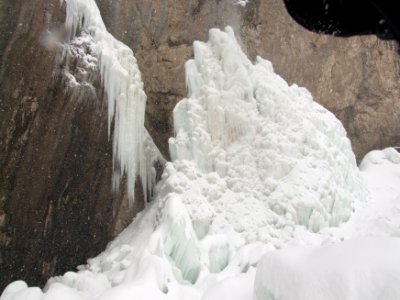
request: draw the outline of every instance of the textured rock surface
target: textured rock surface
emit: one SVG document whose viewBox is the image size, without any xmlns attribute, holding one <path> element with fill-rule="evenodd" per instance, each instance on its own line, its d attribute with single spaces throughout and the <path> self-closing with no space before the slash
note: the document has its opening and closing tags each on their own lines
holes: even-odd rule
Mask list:
<svg viewBox="0 0 400 300">
<path fill-rule="evenodd" d="M 98 252 L 121 229 L 143 205 L 140 201 L 135 202 L 138 206 L 126 211 L 124 195 L 114 195 L 111 191 L 111 148 L 107 134 L 107 108 L 100 91 L 98 95 L 88 94 L 81 98 L 72 97 L 71 91 L 66 91 L 62 76 L 57 72 L 53 72 L 57 65 L 55 59 L 58 48 L 44 48 L 39 38 L 46 28 L 61 23 L 65 17 L 59 6 L 59 0 L 23 2 L 19 11 L 14 17 L 17 21 L 10 39 L 4 52 L 1 71 L 0 105 L 1 135 L 1 160 L 0 213 L 3 219 L 0 238 L 1 262 L 0 282 L 2 287 L 13 279 L 25 278 L 32 283 L 43 283 L 49 275 L 62 273 L 68 268 L 73 268 Z M 71 68 L 79 62 L 71 61 Z"/>
<path fill-rule="evenodd" d="M 398 144 L 400 141 L 398 120 L 400 115 L 399 109 L 400 84 L 400 57 L 398 51 L 398 45 L 394 42 L 386 42 L 378 39 L 374 36 L 368 36 L 347 38 L 340 38 L 319 35 L 305 30 L 292 21 L 286 12 L 281 1 L 261 1 L 255 16 L 258 22 L 253 21 L 241 31 L 248 50 L 253 56 L 257 54 L 269 59 L 273 62 L 276 71 L 289 81 L 308 88 L 316 100 L 332 111 L 343 123 L 352 141 L 353 148 L 359 160 L 370 150 Z M 254 23 L 259 25 L 252 28 Z"/>
<path fill-rule="evenodd" d="M 144 4 L 133 1 L 122 0 L 118 1 L 99 0 L 99 5 L 111 32 L 134 49 L 142 71 L 148 97 L 147 126 L 164 154 L 167 155 L 166 141 L 172 133 L 170 112 L 178 99 L 186 95 L 183 66 L 186 59 L 192 55 L 192 41 L 197 39 L 204 40 L 209 28 L 232 25 L 251 58 L 259 55 L 272 61 L 277 72 L 290 82 L 307 87 L 318 101 L 334 112 L 344 124 L 352 141 L 354 150 L 359 160 L 369 150 L 399 143 L 400 137 L 397 133 L 400 126 L 397 121 L 400 113 L 395 110 L 400 94 L 400 63 L 397 43 L 379 40 L 374 36 L 355 37 L 346 39 L 319 35 L 305 30 L 291 19 L 280 0 L 253 0 L 245 7 L 234 5 L 235 0 L 203 0 L 177 1 L 159 0 Z"/>
<path fill-rule="evenodd" d="M 112 237 L 142 205 L 140 201 L 126 216 L 126 200 L 123 195 L 113 195 L 111 191 L 111 148 L 107 138 L 106 108 L 100 92 L 79 101 L 64 91 L 61 76 L 53 76 L 57 48 L 43 48 L 38 39 L 47 28 L 60 25 L 65 18 L 58 0 L 11 1 L 0 1 L 0 174 L 0 251 L 0 289 L 12 279 L 23 278 L 31 284 L 40 283 L 51 274 L 58 274 L 79 264 L 100 251 Z M 176 102 L 186 94 L 184 79 L 184 62 L 192 56 L 192 42 L 197 39 L 205 40 L 209 28 L 232 25 L 250 56 L 260 55 L 272 61 L 277 72 L 290 81 L 307 87 L 317 100 L 333 111 L 343 122 L 352 140 L 354 149 L 359 158 L 369 150 L 400 143 L 398 115 L 400 111 L 400 62 L 396 44 L 378 40 L 374 37 L 358 37 L 343 39 L 317 35 L 306 31 L 291 20 L 280 0 L 253 0 L 245 7 L 232 4 L 235 0 L 97 0 L 106 24 L 111 32 L 135 51 L 142 73 L 148 100 L 146 126 L 161 151 L 167 156 L 167 140 L 173 133 L 171 112 Z"/>
</svg>

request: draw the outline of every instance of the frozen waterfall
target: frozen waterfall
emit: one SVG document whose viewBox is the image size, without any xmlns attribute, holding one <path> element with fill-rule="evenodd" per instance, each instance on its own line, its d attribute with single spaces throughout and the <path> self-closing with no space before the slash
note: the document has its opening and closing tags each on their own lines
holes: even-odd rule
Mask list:
<svg viewBox="0 0 400 300">
<path fill-rule="evenodd" d="M 84 36 L 86 42 L 90 44 L 91 49 L 98 62 L 102 81 L 108 102 L 108 130 L 113 142 L 113 188 L 118 190 L 123 176 L 126 173 L 128 194 L 131 203 L 134 199 L 136 177 L 140 176 L 145 196 L 152 191 L 155 179 L 152 170 L 152 163 L 155 156 L 160 156 L 153 147 L 151 139 L 144 127 L 144 121 L 146 101 L 146 96 L 143 90 L 143 84 L 136 60 L 132 51 L 129 47 L 114 38 L 106 29 L 97 6 L 94 0 L 65 0 L 67 13 L 65 24 L 71 40 L 75 39 L 76 35 Z M 149 153 L 148 148 L 153 148 Z"/>
<path fill-rule="evenodd" d="M 326 226 L 337 226 L 349 218 L 353 209 L 353 202 L 364 201 L 365 195 L 349 140 L 342 125 L 333 114 L 315 102 L 308 91 L 295 85 L 290 86 L 274 72 L 270 62 L 258 57 L 255 64 L 250 62 L 240 48 L 231 29 L 227 28 L 225 33 L 212 28 L 208 43 L 194 42 L 195 59 L 186 62 L 186 75 L 189 97 L 179 102 L 174 111 L 174 121 L 176 137 L 170 140 L 170 151 L 174 160 L 190 160 L 204 173 L 216 172 L 226 183 L 228 190 L 234 192 L 236 201 L 226 200 L 229 204 L 254 202 L 244 215 L 232 215 L 232 221 L 237 218 L 243 223 L 244 231 L 255 234 L 264 227 L 278 221 L 281 217 L 296 224 L 303 225 L 316 232 Z M 261 213 L 258 218 L 251 212 L 256 208 Z M 272 220 L 266 221 L 268 215 Z"/>
<path fill-rule="evenodd" d="M 253 64 L 242 51 L 234 36 L 232 29 L 228 27 L 223 31 L 213 28 L 209 33 L 209 42 L 194 42 L 194 59 L 186 63 L 186 78 L 188 97 L 179 102 L 174 111 L 175 137 L 170 139 L 170 150 L 173 161 L 167 163 L 161 181 L 156 185 L 153 200 L 114 241 L 110 243 L 105 251 L 77 271 L 49 279 L 45 289 L 30 288 L 21 280 L 10 284 L 2 294 L 0 300 L 48 300 L 57 299 L 80 300 L 237 300 L 306 299 L 297 296 L 311 283 L 322 291 L 305 291 L 308 300 L 321 300 L 320 295 L 335 295 L 332 286 L 341 292 L 340 299 L 358 299 L 353 292 L 367 284 L 372 295 L 379 295 L 389 278 L 392 289 L 387 299 L 399 296 L 400 268 L 390 262 L 397 259 L 398 240 L 400 221 L 396 199 L 400 199 L 400 188 L 396 183 L 400 175 L 400 155 L 391 148 L 371 154 L 363 163 L 361 171 L 357 168 L 350 144 L 342 125 L 333 115 L 314 101 L 308 91 L 295 85 L 290 86 L 275 73 L 270 62 L 259 57 Z M 135 176 L 139 167 L 128 154 L 132 151 L 140 163 L 143 131 L 142 116 L 145 99 L 139 74 L 132 52 L 106 32 L 94 1 L 68 1 L 68 24 L 73 34 L 81 21 L 96 42 L 105 86 L 110 104 L 110 121 L 115 118 L 114 149 L 120 170 Z M 367 247 L 371 249 L 361 256 L 354 270 L 345 263 Z M 366 279 L 372 280 L 377 269 L 380 273 L 378 285 L 356 279 L 367 272 Z M 377 228 L 383 239 L 362 239 L 372 233 L 370 228 Z M 317 276 L 308 271 L 308 265 L 302 265 L 304 255 Z M 341 274 L 353 276 L 350 287 Z M 126 133 L 128 124 L 136 124 L 134 132 Z M 380 244 L 395 246 L 394 251 L 386 251 Z M 359 237 L 359 243 L 339 241 Z M 352 251 L 335 263 L 349 247 Z M 386 190 L 385 199 L 378 198 L 382 190 Z M 301 281 L 304 274 L 310 277 L 310 282 Z M 383 179 L 373 177 L 378 169 Z M 367 260 L 374 255 L 380 259 L 373 262 Z M 376 210 L 378 204 L 385 204 L 385 209 Z M 386 218 L 388 211 L 392 211 L 390 223 Z M 288 259 L 294 263 L 287 268 Z M 321 265 L 320 258 L 328 263 Z M 372 201 L 367 189 L 372 191 Z M 325 284 L 335 279 L 335 284 Z"/>
</svg>

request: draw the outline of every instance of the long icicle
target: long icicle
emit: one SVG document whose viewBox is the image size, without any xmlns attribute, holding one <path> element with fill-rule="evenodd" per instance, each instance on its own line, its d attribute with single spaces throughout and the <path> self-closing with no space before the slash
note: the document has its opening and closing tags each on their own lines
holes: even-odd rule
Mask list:
<svg viewBox="0 0 400 300">
<path fill-rule="evenodd" d="M 102 82 L 107 96 L 108 104 L 108 132 L 110 138 L 112 129 L 112 124 L 114 124 L 112 135 L 113 145 L 113 189 L 118 191 L 124 174 L 126 175 L 128 194 L 130 205 L 134 200 L 136 176 L 140 176 L 145 196 L 151 188 L 151 184 L 148 179 L 151 171 L 151 165 L 147 161 L 143 143 L 145 136 L 144 120 L 146 100 L 146 96 L 143 90 L 143 84 L 136 60 L 132 51 L 128 46 L 117 40 L 108 32 L 100 14 L 99 10 L 94 0 L 65 0 L 67 14 L 65 23 L 70 39 L 74 38 L 79 30 L 87 32 L 93 39 L 100 66 Z"/>
</svg>

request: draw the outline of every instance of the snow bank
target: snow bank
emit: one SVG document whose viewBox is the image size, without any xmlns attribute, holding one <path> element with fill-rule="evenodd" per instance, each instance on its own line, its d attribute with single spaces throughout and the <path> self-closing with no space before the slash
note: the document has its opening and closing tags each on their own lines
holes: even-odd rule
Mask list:
<svg viewBox="0 0 400 300">
<path fill-rule="evenodd" d="M 283 300 L 292 299 L 300 300 L 339 299 L 386 299 L 391 300 L 400 299 L 400 261 L 399 257 L 400 235 L 400 155 L 393 147 L 382 150 L 374 150 L 367 154 L 360 164 L 361 176 L 369 190 L 371 196 L 366 203 L 357 203 L 356 212 L 346 224 L 339 228 L 330 228 L 318 234 L 319 240 L 314 247 L 297 247 L 268 253 L 258 265 L 255 286 L 255 299 L 279 299 Z M 341 239 L 347 239 L 346 243 L 337 241 Z M 329 246 L 318 246 L 322 243 Z"/>
<path fill-rule="evenodd" d="M 393 148 L 387 148 L 383 150 L 374 150 L 367 154 L 360 164 L 361 176 L 370 190 L 371 198 L 367 205 L 360 205 L 358 212 L 346 226 L 350 228 L 354 231 L 353 236 L 389 236 L 400 237 L 400 153 Z"/>
<path fill-rule="evenodd" d="M 271 300 L 275 299 L 286 300 L 335 300 L 339 299 L 364 300 L 375 300 L 379 299 L 392 300 L 400 299 L 400 238 L 372 238 L 370 239 L 357 239 L 323 247 L 311 247 L 295 248 L 272 252 L 266 255 L 259 264 L 255 281 L 255 300 Z"/>
<path fill-rule="evenodd" d="M 73 45 L 77 45 L 75 35 L 81 35 L 90 41 L 92 54 L 98 61 L 102 80 L 108 101 L 108 118 L 109 136 L 113 128 L 113 188 L 118 189 L 124 174 L 126 174 L 129 200 L 133 202 L 136 176 L 140 176 L 145 196 L 152 191 L 154 176 L 150 159 L 147 155 L 143 143 L 145 139 L 144 118 L 145 114 L 146 96 L 143 90 L 143 84 L 136 60 L 131 49 L 113 37 L 106 29 L 97 6 L 94 0 L 65 0 L 66 6 L 66 27 Z"/>
</svg>

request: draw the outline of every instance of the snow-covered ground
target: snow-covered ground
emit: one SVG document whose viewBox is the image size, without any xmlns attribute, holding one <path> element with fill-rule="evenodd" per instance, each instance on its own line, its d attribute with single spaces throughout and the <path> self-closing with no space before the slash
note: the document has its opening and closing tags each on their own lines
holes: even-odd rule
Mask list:
<svg viewBox="0 0 400 300">
<path fill-rule="evenodd" d="M 314 246 L 286 249 L 269 253 L 261 260 L 258 266 L 254 287 L 254 300 L 270 300 L 275 299 L 296 300 L 322 299 L 327 300 L 348 299 L 371 300 L 386 299 L 400 299 L 400 238 L 371 238 L 355 239 L 322 247 Z"/>
<path fill-rule="evenodd" d="M 39 300 L 66 299 L 70 300 L 97 299 L 186 299 L 218 300 L 279 299 L 285 300 L 356 299 L 400 299 L 400 260 L 398 254 L 400 250 L 400 187 L 398 183 L 400 176 L 400 156 L 392 147 L 381 151 L 374 151 L 367 155 L 361 165 L 361 174 L 372 197 L 358 208 L 348 222 L 337 228 L 326 228 L 318 233 L 312 233 L 299 226 L 295 232 L 295 237 L 287 240 L 285 249 L 277 250 L 269 243 L 255 242 L 241 247 L 231 255 L 227 266 L 221 271 L 211 272 L 209 266 L 205 266 L 195 283 L 183 279 L 180 267 L 186 266 L 196 266 L 196 256 L 205 251 L 204 245 L 192 246 L 189 241 L 195 234 L 185 222 L 191 223 L 186 210 L 172 195 L 169 201 L 168 214 L 161 225 L 158 220 L 162 204 L 154 202 L 115 240 L 109 244 L 107 250 L 95 258 L 88 261 L 88 265 L 80 267 L 80 271 L 67 273 L 63 276 L 50 279 L 44 291 L 37 288 L 28 288 L 24 281 L 13 282 L 3 293 L 0 300 Z M 216 245 L 223 244 L 226 237 L 222 235 L 207 243 Z M 180 264 L 173 259 L 180 258 Z M 175 237 L 175 242 L 170 240 Z"/>
<path fill-rule="evenodd" d="M 167 163 L 161 180 L 155 188 L 152 201 L 115 240 L 110 243 L 105 251 L 74 272 L 50 279 L 44 289 L 30 288 L 22 281 L 11 283 L 2 294 L 0 300 L 48 300 L 52 299 L 85 300 L 93 299 L 102 300 L 148 299 L 155 300 L 243 300 L 400 299 L 400 293 L 400 207 L 400 155 L 392 148 L 369 153 L 358 168 L 343 126 L 333 115 L 314 101 L 308 91 L 295 85 L 290 86 L 274 72 L 271 63 L 259 57 L 253 64 L 240 48 L 229 26 L 225 31 L 211 29 L 208 43 L 194 42 L 194 59 L 186 63 L 188 97 L 179 102 L 174 111 L 175 137 L 170 139 L 170 150 L 173 161 Z M 102 53 L 102 45 L 112 40 L 117 46 L 117 52 L 124 47 L 105 35 L 104 23 L 90 15 L 84 17 L 97 44 L 97 53 Z M 88 9 L 97 14 L 93 0 L 68 0 L 74 9 Z M 114 84 L 109 85 L 114 67 L 108 62 L 103 68 L 106 92 L 115 91 Z M 117 108 L 125 90 L 118 88 L 110 104 Z M 128 139 L 124 137 L 118 140 L 121 148 Z M 132 83 L 141 92 L 141 83 Z M 130 130 L 126 123 L 119 130 Z M 101 30 L 96 30 L 96 24 L 101 24 Z M 100 63 L 106 59 L 100 54 Z M 128 58 L 129 63 L 135 63 L 134 59 Z"/>
</svg>

